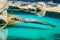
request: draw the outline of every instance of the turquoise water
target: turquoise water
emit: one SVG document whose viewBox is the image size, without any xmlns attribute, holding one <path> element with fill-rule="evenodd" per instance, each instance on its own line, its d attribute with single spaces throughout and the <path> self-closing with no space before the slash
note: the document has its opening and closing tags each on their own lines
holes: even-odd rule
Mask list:
<svg viewBox="0 0 60 40">
<path fill-rule="evenodd" d="M 40 17 L 34 14 L 25 12 L 17 11 L 8 11 L 9 14 L 13 14 L 17 16 L 20 16 L 26 18 L 30 18 L 35 19 L 40 21 L 47 22 L 51 24 L 56 25 L 58 27 L 54 27 L 45 25 L 30 23 L 27 23 L 21 22 L 17 24 L 8 26 L 8 40 L 14 40 L 12 39 L 17 40 L 60 40 L 60 39 L 57 38 L 60 38 L 60 24 L 59 26 L 60 22 L 60 14 L 55 14 L 52 12 L 47 12 L 47 15 L 43 17 Z M 57 35 L 56 37 L 54 36 Z"/>
</svg>

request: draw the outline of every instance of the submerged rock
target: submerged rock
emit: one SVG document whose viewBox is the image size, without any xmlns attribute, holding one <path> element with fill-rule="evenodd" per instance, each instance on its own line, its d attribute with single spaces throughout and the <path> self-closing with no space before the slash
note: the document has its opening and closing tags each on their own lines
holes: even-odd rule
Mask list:
<svg viewBox="0 0 60 40">
<path fill-rule="evenodd" d="M 46 40 L 44 37 L 40 37 L 39 40 Z"/>
<path fill-rule="evenodd" d="M 60 40 L 60 33 L 58 34 L 54 34 L 53 36 L 54 40 Z"/>
<path fill-rule="evenodd" d="M 60 34 L 54 34 L 53 37 L 58 38 L 60 38 Z"/>
</svg>

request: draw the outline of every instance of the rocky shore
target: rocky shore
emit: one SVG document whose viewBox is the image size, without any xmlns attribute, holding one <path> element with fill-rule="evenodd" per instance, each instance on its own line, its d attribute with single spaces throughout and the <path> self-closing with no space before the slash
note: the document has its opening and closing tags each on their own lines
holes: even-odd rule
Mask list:
<svg viewBox="0 0 60 40">
<path fill-rule="evenodd" d="M 51 2 L 46 2 L 48 3 L 42 2 L 32 2 L 34 3 L 30 2 L 25 2 L 19 1 L 21 2 L 15 1 L 17 2 L 9 1 L 9 5 L 11 6 L 15 6 L 21 8 L 19 9 L 26 12 L 30 12 L 35 14 L 39 16 L 45 16 L 46 12 L 47 11 L 52 12 L 56 12 L 60 13 L 60 4 L 58 4 Z"/>
</svg>

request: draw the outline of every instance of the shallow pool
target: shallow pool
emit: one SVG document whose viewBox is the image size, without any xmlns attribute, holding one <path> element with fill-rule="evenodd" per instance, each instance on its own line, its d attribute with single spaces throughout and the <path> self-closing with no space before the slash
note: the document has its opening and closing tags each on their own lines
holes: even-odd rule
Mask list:
<svg viewBox="0 0 60 40">
<path fill-rule="evenodd" d="M 13 14 L 17 16 L 20 16 L 26 18 L 30 18 L 35 19 L 40 21 L 47 22 L 51 24 L 56 25 L 56 27 L 55 27 L 44 25 L 31 23 L 27 23 L 21 22 L 17 24 L 8 26 L 8 40 L 60 40 L 60 14 L 51 12 L 47 12 L 46 15 L 47 16 L 41 17 L 40 17 L 34 14 L 20 11 L 13 11 L 12 10 L 8 11 L 9 14 Z M 57 35 L 57 36 L 56 37 L 56 35 Z"/>
</svg>

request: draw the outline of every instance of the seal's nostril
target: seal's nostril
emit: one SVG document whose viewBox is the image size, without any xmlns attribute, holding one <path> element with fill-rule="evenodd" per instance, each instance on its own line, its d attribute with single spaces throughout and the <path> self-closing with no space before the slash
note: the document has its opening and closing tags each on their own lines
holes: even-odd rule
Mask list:
<svg viewBox="0 0 60 40">
<path fill-rule="evenodd" d="M 0 27 L 4 26 L 6 23 L 4 20 L 0 19 Z"/>
</svg>

